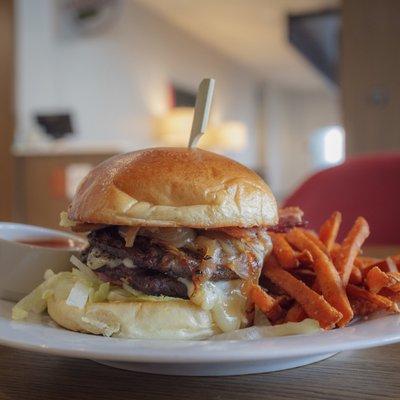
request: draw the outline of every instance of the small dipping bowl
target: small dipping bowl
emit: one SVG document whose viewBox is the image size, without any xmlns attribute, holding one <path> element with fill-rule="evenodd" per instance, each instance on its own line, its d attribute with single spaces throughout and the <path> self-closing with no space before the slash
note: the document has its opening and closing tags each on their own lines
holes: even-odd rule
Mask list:
<svg viewBox="0 0 400 400">
<path fill-rule="evenodd" d="M 38 285 L 43 282 L 43 277 L 46 270 L 51 269 L 55 272 L 67 271 L 71 269 L 70 259 L 71 255 L 79 253 L 88 243 L 81 237 L 68 233 L 36 226 L 14 223 L 0 222 L 0 299 L 12 301 L 17 301 L 29 293 Z"/>
</svg>

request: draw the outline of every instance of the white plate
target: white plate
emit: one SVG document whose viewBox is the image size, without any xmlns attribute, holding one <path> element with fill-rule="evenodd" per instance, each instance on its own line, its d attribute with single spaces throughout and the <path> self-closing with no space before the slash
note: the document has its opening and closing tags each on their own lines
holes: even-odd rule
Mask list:
<svg viewBox="0 0 400 400">
<path fill-rule="evenodd" d="M 270 338 L 253 341 L 177 341 L 135 340 L 112 338 L 76 333 L 59 328 L 45 316 L 36 321 L 24 322 L 10 320 L 12 303 L 0 299 L 0 344 L 7 346 L 49 354 L 95 360 L 110 366 L 138 371 L 174 375 L 200 375 L 204 376 L 245 374 L 275 371 L 304 365 L 324 359 L 340 351 L 366 348 L 400 342 L 400 315 L 388 315 L 366 321 L 361 321 L 347 328 L 312 334 Z"/>
</svg>

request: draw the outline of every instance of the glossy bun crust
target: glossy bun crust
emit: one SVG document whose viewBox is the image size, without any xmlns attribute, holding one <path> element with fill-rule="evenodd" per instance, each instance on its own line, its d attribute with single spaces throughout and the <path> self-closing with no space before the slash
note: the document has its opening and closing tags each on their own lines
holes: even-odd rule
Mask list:
<svg viewBox="0 0 400 400">
<path fill-rule="evenodd" d="M 81 183 L 69 208 L 68 215 L 71 220 L 84 223 L 139 226 L 211 228 L 230 226 L 248 227 L 273 225 L 277 223 L 278 217 L 276 201 L 270 189 L 258 175 L 246 167 L 226 157 L 210 152 L 198 149 L 176 148 L 152 148 L 115 156 L 105 161 L 93 169 Z"/>
</svg>

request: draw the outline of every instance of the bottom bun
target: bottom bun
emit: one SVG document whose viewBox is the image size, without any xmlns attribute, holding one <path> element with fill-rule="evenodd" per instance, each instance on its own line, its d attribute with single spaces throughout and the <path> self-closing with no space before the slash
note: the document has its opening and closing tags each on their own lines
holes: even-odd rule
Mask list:
<svg viewBox="0 0 400 400">
<path fill-rule="evenodd" d="M 47 300 L 47 307 L 50 317 L 61 326 L 67 329 L 79 332 L 140 339 L 203 339 L 221 332 L 213 320 L 211 312 L 204 310 L 187 300 L 165 301 L 155 302 L 151 301 L 137 302 L 109 302 L 89 304 L 83 309 L 68 305 L 65 300 L 59 300 L 52 298 Z"/>
</svg>

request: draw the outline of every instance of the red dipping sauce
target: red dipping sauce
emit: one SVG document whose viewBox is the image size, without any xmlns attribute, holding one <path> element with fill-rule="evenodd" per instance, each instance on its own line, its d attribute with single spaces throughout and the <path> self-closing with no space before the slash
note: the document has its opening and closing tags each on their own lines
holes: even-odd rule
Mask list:
<svg viewBox="0 0 400 400">
<path fill-rule="evenodd" d="M 39 247 L 56 248 L 61 249 L 82 248 L 83 244 L 70 238 L 56 237 L 35 237 L 33 238 L 28 238 L 16 239 L 15 242 Z"/>
</svg>

